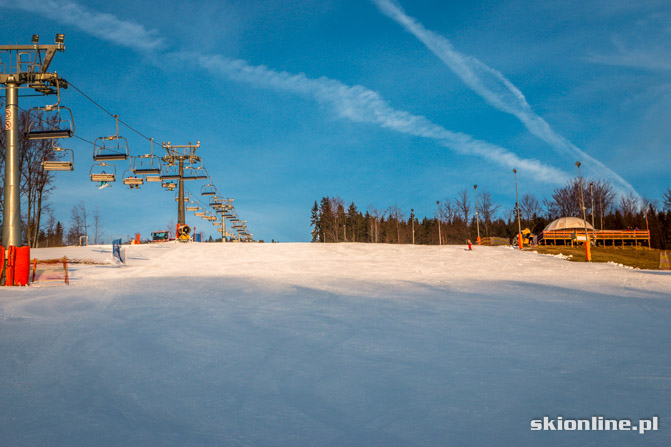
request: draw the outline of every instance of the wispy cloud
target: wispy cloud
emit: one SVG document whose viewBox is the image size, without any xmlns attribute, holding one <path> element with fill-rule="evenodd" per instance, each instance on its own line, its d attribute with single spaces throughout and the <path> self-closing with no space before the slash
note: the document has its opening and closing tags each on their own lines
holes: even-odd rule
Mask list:
<svg viewBox="0 0 671 447">
<path fill-rule="evenodd" d="M 100 39 L 141 51 L 151 51 L 158 50 L 164 47 L 164 40 L 157 31 L 147 29 L 142 25 L 134 22 L 123 20 L 111 14 L 92 11 L 77 3 L 69 1 L 39 0 L 22 0 L 18 2 L 0 0 L 0 6 L 19 9 L 39 14 L 62 23 L 74 26 Z"/>
<path fill-rule="evenodd" d="M 619 175 L 554 131 L 548 123 L 534 112 L 521 91 L 498 71 L 488 66 L 476 58 L 457 51 L 448 39 L 427 29 L 415 19 L 407 15 L 395 0 L 372 0 L 380 11 L 401 25 L 407 31 L 413 35 L 439 58 L 469 87 L 494 107 L 517 117 L 530 132 L 561 153 L 579 158 L 585 166 L 590 166 L 592 172 L 597 172 L 613 182 L 613 186 L 620 192 L 637 194 L 633 187 Z"/>
<path fill-rule="evenodd" d="M 328 107 L 338 116 L 355 122 L 372 124 L 404 134 L 430 139 L 459 154 L 476 156 L 510 169 L 515 168 L 527 170 L 537 181 L 552 184 L 563 184 L 570 176 L 564 172 L 534 159 L 524 159 L 504 148 L 476 139 L 466 134 L 450 131 L 421 116 L 395 109 L 376 92 L 360 85 L 350 86 L 326 77 L 310 78 L 303 74 L 294 74 L 273 70 L 265 66 L 252 65 L 242 60 L 233 60 L 218 55 L 210 56 L 195 56 L 199 66 L 216 75 L 262 88 L 267 88 L 311 98 Z M 56 20 L 76 27 L 99 38 L 143 52 L 162 53 L 165 41 L 155 30 L 147 30 L 142 24 L 122 20 L 111 14 L 93 12 L 71 0 L 58 4 L 53 0 L 25 0 L 19 4 L 0 0 L 1 6 L 14 7 L 46 15 Z M 172 57 L 189 58 L 195 57 L 172 53 Z"/>
<path fill-rule="evenodd" d="M 328 107 L 338 116 L 355 122 L 372 124 L 401 133 L 429 139 L 460 154 L 476 156 L 510 169 L 514 168 L 523 169 L 532 174 L 535 179 L 541 182 L 556 184 L 565 182 L 570 176 L 564 172 L 532 159 L 523 159 L 503 148 L 474 138 L 465 134 L 450 131 L 421 116 L 393 108 L 379 93 L 359 85 L 350 86 L 326 77 L 310 78 L 303 73 L 293 74 L 282 71 L 276 71 L 264 66 L 251 65 L 242 60 L 235 60 L 215 55 L 198 57 L 197 61 L 199 65 L 214 74 L 262 88 L 269 88 L 284 92 L 288 92 L 311 98 Z"/>
</svg>

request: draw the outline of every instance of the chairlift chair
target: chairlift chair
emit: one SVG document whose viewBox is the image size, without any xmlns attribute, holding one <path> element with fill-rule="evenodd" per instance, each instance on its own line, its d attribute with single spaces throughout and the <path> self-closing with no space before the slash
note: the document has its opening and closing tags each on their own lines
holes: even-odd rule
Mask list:
<svg viewBox="0 0 671 447">
<path fill-rule="evenodd" d="M 210 183 L 201 187 L 201 195 L 204 196 L 215 196 L 217 193 L 216 187 L 210 182 Z"/>
<path fill-rule="evenodd" d="M 74 163 L 74 152 L 70 149 L 64 149 L 54 144 L 51 151 L 47 153 L 41 164 L 45 171 L 72 171 Z"/>
<path fill-rule="evenodd" d="M 124 171 L 123 178 L 123 184 L 129 186 L 131 189 L 136 188 L 144 184 L 144 179 L 142 176 L 138 176 L 133 173 L 132 170 Z"/>
<path fill-rule="evenodd" d="M 129 156 L 128 144 L 126 138 L 119 136 L 119 124 L 118 115 L 114 115 L 117 130 L 116 134 L 110 136 L 97 138 L 94 142 L 94 146 L 93 157 L 94 161 L 112 161 L 127 160 Z"/>
<path fill-rule="evenodd" d="M 103 162 L 97 163 L 92 166 L 90 172 L 90 180 L 93 182 L 115 182 L 116 176 L 116 168 L 114 165 L 110 165 Z"/>
<path fill-rule="evenodd" d="M 132 170 L 135 174 L 140 175 L 157 175 L 161 173 L 161 167 L 160 158 L 157 156 L 148 154 L 131 157 L 132 162 Z"/>
<path fill-rule="evenodd" d="M 160 182 L 162 181 L 160 175 L 145 175 L 145 181 L 148 182 Z"/>
<path fill-rule="evenodd" d="M 169 191 L 173 191 L 177 186 L 177 184 L 173 181 L 162 181 L 162 187 L 168 190 Z"/>
<path fill-rule="evenodd" d="M 187 211 L 198 211 L 200 208 L 197 206 L 186 206 L 185 209 Z"/>
<path fill-rule="evenodd" d="M 34 108 L 29 111 L 29 116 L 34 116 L 39 113 L 39 119 L 36 121 L 31 121 L 26 132 L 26 136 L 28 140 L 45 139 L 70 138 L 74 133 L 74 121 L 72 111 L 68 108 L 60 105 L 60 90 L 57 77 L 56 82 L 56 89 L 58 97 L 57 103 L 43 107 Z"/>
<path fill-rule="evenodd" d="M 179 173 L 179 167 L 174 164 L 168 164 L 164 163 L 161 168 L 160 177 L 162 181 L 169 180 L 179 180 L 181 177 Z"/>
<path fill-rule="evenodd" d="M 161 163 L 160 158 L 153 153 L 153 138 L 150 138 L 151 148 L 151 152 L 147 154 L 131 157 L 131 162 L 133 173 L 140 175 L 157 175 L 161 173 Z"/>
</svg>

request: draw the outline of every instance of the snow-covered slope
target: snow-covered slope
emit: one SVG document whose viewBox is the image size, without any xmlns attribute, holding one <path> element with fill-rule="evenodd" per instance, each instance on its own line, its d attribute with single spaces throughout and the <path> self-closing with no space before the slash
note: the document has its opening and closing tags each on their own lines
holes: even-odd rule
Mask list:
<svg viewBox="0 0 671 447">
<path fill-rule="evenodd" d="M 668 445 L 671 441 L 671 350 L 671 276 L 668 272 L 642 271 L 605 264 L 572 263 L 553 257 L 495 247 L 443 247 L 349 244 L 170 244 L 126 246 L 127 265 L 113 263 L 110 246 L 33 250 L 32 255 L 42 259 L 62 257 L 93 260 L 101 264 L 72 264 L 70 287 L 0 288 L 0 445 L 193 446 L 261 445 L 275 446 L 508 445 Z M 633 432 L 530 432 L 530 420 L 544 417 L 660 418 L 660 430 L 641 435 Z"/>
</svg>

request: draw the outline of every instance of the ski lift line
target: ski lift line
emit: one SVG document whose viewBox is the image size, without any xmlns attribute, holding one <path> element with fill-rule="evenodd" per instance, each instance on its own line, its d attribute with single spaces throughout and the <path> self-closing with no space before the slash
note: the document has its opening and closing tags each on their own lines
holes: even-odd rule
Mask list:
<svg viewBox="0 0 671 447">
<path fill-rule="evenodd" d="M 69 86 L 73 87 L 74 89 L 91 102 L 103 111 L 112 117 L 116 116 L 110 112 L 90 97 L 83 92 L 70 82 L 69 81 Z M 124 121 L 119 119 L 118 121 L 125 126 L 142 137 L 148 140 L 151 140 L 151 138 L 146 136 L 129 124 Z"/>
</svg>

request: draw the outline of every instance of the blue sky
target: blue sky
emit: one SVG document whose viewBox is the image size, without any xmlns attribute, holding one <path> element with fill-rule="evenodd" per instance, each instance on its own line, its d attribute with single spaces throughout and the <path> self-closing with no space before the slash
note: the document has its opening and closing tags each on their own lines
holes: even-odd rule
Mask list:
<svg viewBox="0 0 671 447">
<path fill-rule="evenodd" d="M 163 8 L 144 2 L 0 1 L 3 23 L 0 34 L 3 43 L 29 43 L 33 33 L 49 43 L 56 32 L 65 33 L 66 52 L 58 54 L 50 67 L 105 108 L 147 136 L 177 144 L 201 141 L 198 152 L 221 194 L 231 198 L 257 240 L 309 241 L 309 212 L 314 201 L 335 194 L 365 210 L 371 205 L 382 209 L 395 204 L 420 216 L 434 216 L 436 200 L 451 198 L 465 188 L 491 193 L 505 211 L 514 207 L 515 189 L 512 167 L 517 168 L 520 194 L 531 193 L 542 199 L 578 172 L 573 163 L 581 159 L 585 177 L 608 180 L 620 192 L 658 200 L 670 184 L 669 112 L 671 104 L 671 5 L 667 2 L 583 1 L 577 2 L 461 2 L 369 0 L 167 2 Z M 81 200 L 102 213 L 105 235 L 148 234 L 177 220 L 175 196 L 152 183 L 131 191 L 120 183 L 100 191 L 88 179 L 93 146 L 73 138 L 63 144 L 77 152 L 74 173 L 56 173 L 56 189 L 49 199 L 59 219 L 68 224 L 71 206 Z M 114 133 L 114 120 L 71 88 L 63 93 L 62 104 L 74 110 L 77 135 L 88 140 Z M 150 143 L 129 129 L 120 128 L 134 156 L 149 152 Z M 207 235 L 216 233 L 212 226 L 188 213 L 186 221 Z M 22 109 L 54 101 L 25 97 Z M 187 184 L 195 198 L 199 194 L 201 182 Z M 128 167 L 118 162 L 118 175 Z"/>
</svg>

